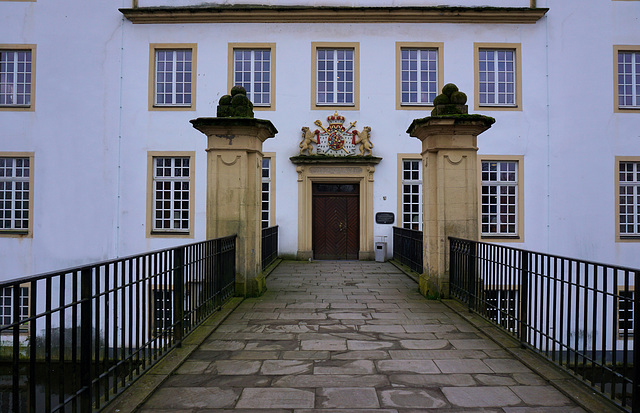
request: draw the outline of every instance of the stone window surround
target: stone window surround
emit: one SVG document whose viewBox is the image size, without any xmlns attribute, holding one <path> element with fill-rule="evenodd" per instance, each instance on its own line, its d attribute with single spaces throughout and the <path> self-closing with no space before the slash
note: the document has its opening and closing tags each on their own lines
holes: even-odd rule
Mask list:
<svg viewBox="0 0 640 413">
<path fill-rule="evenodd" d="M 478 206 L 478 233 L 483 242 L 524 242 L 525 235 L 524 232 L 524 155 L 490 155 L 478 154 L 477 159 L 477 170 Z M 483 161 L 515 161 L 517 164 L 518 183 L 517 198 L 518 208 L 517 217 L 518 221 L 517 230 L 517 235 L 482 235 L 481 228 L 482 207 L 481 200 L 481 190 L 482 186 L 481 167 Z"/>
<path fill-rule="evenodd" d="M 640 108 L 620 108 L 618 100 L 618 56 L 619 52 L 640 52 L 640 45 L 613 45 L 613 81 L 614 113 L 640 113 Z"/>
<path fill-rule="evenodd" d="M 474 109 L 477 111 L 523 111 L 522 98 L 522 56 L 520 43 L 474 43 Z M 485 105 L 479 105 L 479 49 L 489 49 L 493 50 L 502 49 L 507 49 L 515 51 L 515 80 L 516 84 L 515 88 L 516 98 L 516 102 L 515 106 Z"/>
<path fill-rule="evenodd" d="M 444 42 L 396 42 L 396 110 L 425 110 L 425 107 L 433 107 L 433 104 L 403 104 L 401 97 L 401 51 L 408 48 L 415 49 L 436 49 L 438 58 L 437 69 L 437 94 L 440 93 L 444 84 Z"/>
<path fill-rule="evenodd" d="M 22 310 L 26 309 L 26 315 L 23 316 L 27 319 L 30 315 L 30 307 L 31 303 L 30 284 L 28 283 L 20 284 L 21 293 L 26 288 L 26 294 L 27 302 L 23 307 L 20 302 L 20 309 Z M 30 322 L 26 322 L 21 325 L 19 329 L 20 333 L 20 336 L 28 336 Z M 13 291 L 11 291 L 11 302 L 9 307 L 11 313 L 11 317 L 13 317 Z M 5 330 L 1 335 L 8 335 L 13 333 L 12 330 Z M 4 287 L 9 289 L 13 290 L 13 287 Z M 20 294 L 20 298 L 24 297 L 24 295 Z"/>
<path fill-rule="evenodd" d="M 264 152 L 262 157 L 270 159 L 270 186 L 269 209 L 270 209 L 269 226 L 276 225 L 276 217 L 275 213 L 276 203 L 276 172 L 276 152 Z"/>
<path fill-rule="evenodd" d="M 148 111 L 196 111 L 197 81 L 197 43 L 150 43 L 149 48 L 149 75 L 148 98 Z M 156 51 L 159 50 L 180 50 L 191 49 L 192 53 L 192 67 L 191 90 L 191 104 L 183 106 L 168 105 L 164 106 L 159 106 L 155 105 L 155 89 L 156 67 Z"/>
<path fill-rule="evenodd" d="M 0 157 L 5 158 L 29 158 L 29 173 L 29 222 L 27 230 L 4 230 L 0 232 L 0 238 L 4 237 L 21 238 L 33 238 L 33 228 L 34 188 L 34 152 L 0 152 Z"/>
<path fill-rule="evenodd" d="M 397 156 L 397 211 L 396 226 L 403 227 L 404 222 L 403 219 L 403 191 L 402 187 L 403 177 L 403 160 L 416 160 L 420 162 L 422 181 L 421 188 L 422 186 L 422 196 L 424 193 L 424 169 L 422 155 L 415 153 L 399 153 Z M 424 210 L 420 219 L 421 231 L 423 228 Z M 425 202 L 421 198 L 421 203 Z"/>
<path fill-rule="evenodd" d="M 194 238 L 194 232 L 195 223 L 194 219 L 195 211 L 195 151 L 149 151 L 147 154 L 147 207 L 146 238 Z M 169 232 L 157 231 L 153 229 L 153 221 L 154 179 L 154 157 L 186 157 L 190 158 L 190 185 L 189 190 L 190 194 L 189 215 L 189 232 Z"/>
<path fill-rule="evenodd" d="M 359 42 L 311 42 L 311 110 L 324 110 L 328 111 L 335 110 L 360 110 L 360 73 Z M 353 49 L 354 53 L 354 70 L 353 68 L 354 77 L 353 86 L 354 100 L 353 104 L 339 104 L 317 105 L 317 49 Z"/>
<path fill-rule="evenodd" d="M 276 43 L 228 43 L 228 65 L 227 88 L 229 92 L 234 85 L 234 50 L 241 49 L 249 49 L 253 50 L 258 49 L 266 49 L 270 50 L 271 59 L 270 64 L 270 104 L 265 106 L 254 106 L 254 111 L 272 111 L 276 110 Z"/>
<path fill-rule="evenodd" d="M 0 111 L 23 111 L 30 112 L 35 111 L 36 82 L 36 44 L 0 44 L 0 50 L 27 50 L 31 51 L 31 86 L 30 101 L 29 105 L 19 106 L 1 106 Z"/>
<path fill-rule="evenodd" d="M 620 235 L 620 219 L 619 208 L 620 204 L 619 199 L 620 192 L 619 169 L 621 162 L 640 162 L 640 156 L 615 156 L 615 173 L 614 177 L 615 181 L 614 189 L 615 187 L 615 197 L 614 201 L 615 209 L 615 242 L 640 242 L 640 237 L 631 235 L 631 236 Z"/>
</svg>

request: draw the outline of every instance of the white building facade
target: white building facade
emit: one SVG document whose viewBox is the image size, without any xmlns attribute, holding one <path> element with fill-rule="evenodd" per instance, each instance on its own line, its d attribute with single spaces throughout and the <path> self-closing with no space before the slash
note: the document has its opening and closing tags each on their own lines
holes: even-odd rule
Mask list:
<svg viewBox="0 0 640 413">
<path fill-rule="evenodd" d="M 413 119 L 429 116 L 433 100 L 445 83 L 455 83 L 468 97 L 469 112 L 495 117 L 496 123 L 478 138 L 481 239 L 549 253 L 638 268 L 640 264 L 640 64 L 640 1 L 593 0 L 574 2 L 483 0 L 453 1 L 444 8 L 439 1 L 271 1 L 264 5 L 155 0 L 83 2 L 0 1 L 0 279 L 6 280 L 205 239 L 206 224 L 206 139 L 188 120 L 215 115 L 219 98 L 239 83 L 247 88 L 257 118 L 270 120 L 280 132 L 264 143 L 263 225 L 279 225 L 281 256 L 301 258 L 301 225 L 297 170 L 290 158 L 300 154 L 301 127 L 322 128 L 336 112 L 357 130 L 369 125 L 374 156 L 382 158 L 364 179 L 373 180 L 369 205 L 361 199 L 359 214 L 394 213 L 396 226 L 421 229 L 421 187 L 423 179 L 419 141 L 405 133 Z M 370 215 L 359 234 L 361 247 L 385 237 L 391 243 L 392 224 L 378 224 Z"/>
</svg>

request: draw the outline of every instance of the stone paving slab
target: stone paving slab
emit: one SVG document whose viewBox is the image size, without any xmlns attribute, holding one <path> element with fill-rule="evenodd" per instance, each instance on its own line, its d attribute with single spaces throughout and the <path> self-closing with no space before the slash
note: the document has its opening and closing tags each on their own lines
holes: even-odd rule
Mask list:
<svg viewBox="0 0 640 413">
<path fill-rule="evenodd" d="M 139 412 L 221 412 L 308 413 L 317 412 L 406 413 L 427 411 L 524 413 L 539 412 L 577 413 L 584 411 L 539 375 L 487 337 L 484 332 L 442 302 L 428 301 L 419 294 L 415 282 L 387 262 L 282 262 L 267 279 L 268 291 L 261 297 L 246 299 L 140 407 Z"/>
</svg>

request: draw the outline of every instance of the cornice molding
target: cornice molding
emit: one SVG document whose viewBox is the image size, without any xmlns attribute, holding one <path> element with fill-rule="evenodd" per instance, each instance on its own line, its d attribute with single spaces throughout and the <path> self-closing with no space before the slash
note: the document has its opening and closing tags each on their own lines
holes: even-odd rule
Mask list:
<svg viewBox="0 0 640 413">
<path fill-rule="evenodd" d="M 208 6 L 119 8 L 122 14 L 134 24 L 173 24 L 196 23 L 302 23 L 306 24 L 319 23 L 471 23 L 496 24 L 534 24 L 548 12 L 549 8 L 507 7 L 450 7 L 446 6 L 424 7 L 340 7 L 237 5 Z"/>
</svg>

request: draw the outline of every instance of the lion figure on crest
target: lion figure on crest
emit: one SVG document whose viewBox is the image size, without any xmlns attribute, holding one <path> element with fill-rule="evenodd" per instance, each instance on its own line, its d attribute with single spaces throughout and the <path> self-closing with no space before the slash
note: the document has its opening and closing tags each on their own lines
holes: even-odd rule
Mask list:
<svg viewBox="0 0 640 413">
<path fill-rule="evenodd" d="M 357 137 L 354 142 L 356 144 L 360 144 L 360 155 L 365 157 L 365 153 L 368 152 L 368 155 L 372 156 L 372 149 L 373 145 L 370 140 L 370 133 L 371 129 L 369 126 L 365 126 L 361 132 L 354 131 L 354 133 Z"/>
<path fill-rule="evenodd" d="M 314 141 L 315 133 L 309 130 L 309 128 L 305 126 L 306 127 L 302 127 L 302 140 L 299 145 L 300 149 L 300 155 L 302 155 L 305 150 L 308 151 L 308 155 L 312 155 L 313 146 L 312 143 Z"/>
</svg>

